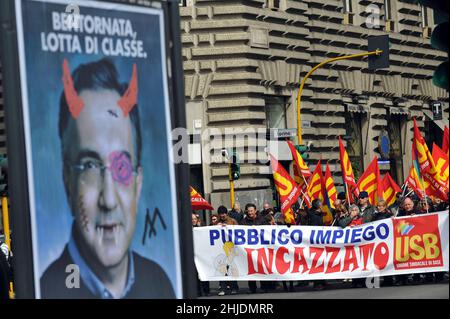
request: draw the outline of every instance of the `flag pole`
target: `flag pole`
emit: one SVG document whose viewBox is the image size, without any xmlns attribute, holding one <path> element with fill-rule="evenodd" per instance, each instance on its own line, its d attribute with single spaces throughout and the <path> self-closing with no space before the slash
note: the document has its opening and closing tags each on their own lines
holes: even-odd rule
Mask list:
<svg viewBox="0 0 450 319">
<path fill-rule="evenodd" d="M 426 189 L 423 190 L 425 200 L 427 205 L 426 204 L 427 210 L 427 214 L 429 213 L 428 200 L 426 192 Z M 424 187 L 425 189 L 425 185 L 424 180 L 422 174 L 421 176 L 422 184 Z"/>
<path fill-rule="evenodd" d="M 405 195 L 405 197 L 407 197 L 412 193 L 415 191 L 413 190 L 410 191 L 410 192 Z"/>
<path fill-rule="evenodd" d="M 403 184 L 404 187 L 402 192 L 402 196 L 400 197 L 404 197 L 404 195 L 408 186 L 408 181 L 405 181 L 404 186 Z"/>
<path fill-rule="evenodd" d="M 351 203 L 350 198 L 350 189 L 347 183 L 348 182 L 345 182 L 347 197 L 349 207 Z"/>
<path fill-rule="evenodd" d="M 303 174 L 302 175 L 300 168 L 299 171 L 300 169 L 300 174 L 301 174 L 303 179 L 305 183 L 307 188 L 309 187 L 309 185 L 306 180 Z"/>
</svg>

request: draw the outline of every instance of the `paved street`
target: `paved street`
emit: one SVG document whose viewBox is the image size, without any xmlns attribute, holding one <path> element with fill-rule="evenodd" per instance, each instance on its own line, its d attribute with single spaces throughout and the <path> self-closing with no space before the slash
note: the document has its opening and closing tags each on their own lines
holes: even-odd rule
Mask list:
<svg viewBox="0 0 450 319">
<path fill-rule="evenodd" d="M 279 286 L 275 292 L 264 293 L 248 294 L 248 287 L 246 282 L 240 282 L 241 289 L 239 295 L 227 295 L 221 297 L 217 296 L 217 290 L 215 282 L 211 284 L 211 297 L 201 297 L 200 299 L 216 298 L 225 299 L 317 299 L 407 299 L 449 299 L 449 283 L 447 279 L 444 283 L 434 284 L 411 285 L 395 287 L 383 287 L 375 289 L 361 288 L 351 288 L 350 284 L 333 283 L 328 286 L 324 291 L 315 291 L 311 286 L 295 287 L 295 292 L 287 293 L 283 291 L 283 287 Z"/>
</svg>

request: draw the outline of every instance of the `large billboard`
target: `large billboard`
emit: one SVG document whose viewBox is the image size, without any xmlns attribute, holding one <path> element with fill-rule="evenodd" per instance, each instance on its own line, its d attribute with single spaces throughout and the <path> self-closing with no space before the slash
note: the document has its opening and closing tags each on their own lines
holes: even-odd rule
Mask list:
<svg viewBox="0 0 450 319">
<path fill-rule="evenodd" d="M 171 121 L 164 13 L 161 8 L 150 8 L 97 1 L 55 0 L 15 0 L 15 9 L 25 148 L 33 264 L 34 292 L 36 298 L 182 298 L 182 285 L 175 175 L 171 147 Z"/>
</svg>

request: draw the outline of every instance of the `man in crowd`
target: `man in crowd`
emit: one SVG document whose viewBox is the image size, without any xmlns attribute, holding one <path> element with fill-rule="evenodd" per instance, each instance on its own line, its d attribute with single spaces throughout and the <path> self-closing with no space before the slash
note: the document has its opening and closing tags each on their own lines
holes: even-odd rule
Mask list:
<svg viewBox="0 0 450 319">
<path fill-rule="evenodd" d="M 270 205 L 269 203 L 265 202 L 263 206 L 263 209 L 261 213 L 262 216 L 267 215 L 269 214 L 274 215 L 274 213 L 275 213 L 273 209 Z"/>
<path fill-rule="evenodd" d="M 405 197 L 407 198 L 404 198 L 400 207 L 399 212 L 397 216 L 399 217 L 406 216 L 413 216 L 418 214 L 419 212 L 417 208 L 415 206 L 414 201 L 409 197 Z"/>
<path fill-rule="evenodd" d="M 250 203 L 245 206 L 245 211 L 246 215 L 243 219 L 241 223 L 241 225 L 248 226 L 254 226 L 263 225 L 264 223 L 263 219 L 259 216 L 258 211 L 257 213 L 256 205 L 252 203 Z M 249 288 L 249 292 L 253 294 L 256 293 L 257 287 L 256 281 L 249 281 L 248 284 Z M 263 291 L 267 291 L 266 283 L 262 282 L 261 283 L 261 289 L 263 289 Z"/>
<path fill-rule="evenodd" d="M 228 209 L 224 206 L 220 206 L 217 211 L 219 216 L 219 224 L 226 225 L 238 225 L 237 221 L 229 216 L 228 215 Z"/>
<path fill-rule="evenodd" d="M 228 209 L 224 206 L 219 206 L 217 210 L 219 218 L 219 222 L 218 220 L 219 225 L 225 226 L 230 225 L 238 225 L 238 224 L 235 219 L 228 216 Z M 227 290 L 231 290 L 231 295 L 236 295 L 238 292 L 239 288 L 237 282 L 238 281 L 222 281 L 218 284 L 220 285 L 220 289 L 218 293 L 218 296 L 223 296 L 225 295 Z"/>
<path fill-rule="evenodd" d="M 323 219 L 322 203 L 323 202 L 318 199 L 314 199 L 311 204 L 311 208 L 308 212 L 308 225 L 311 226 L 324 226 Z"/>
<path fill-rule="evenodd" d="M 361 191 L 358 198 L 358 205 L 360 209 L 363 220 L 363 223 L 367 223 L 372 221 L 373 219 L 373 215 L 375 211 L 375 208 L 370 204 L 369 200 L 369 196 L 367 191 Z"/>
<path fill-rule="evenodd" d="M 404 198 L 399 211 L 398 216 L 398 217 L 407 216 L 413 216 L 421 213 L 419 209 L 416 207 L 414 201 L 409 197 L 405 197 L 407 198 Z M 409 275 L 398 275 L 400 276 L 396 276 L 396 285 L 406 285 L 408 282 Z M 413 277 L 413 282 L 418 283 L 422 280 L 421 279 L 420 274 L 415 274 Z"/>
<path fill-rule="evenodd" d="M 311 204 L 311 209 L 307 211 L 308 221 L 307 225 L 310 226 L 324 226 L 323 220 L 322 201 L 318 199 L 314 199 Z M 326 282 L 323 280 L 317 280 L 313 282 L 314 285 L 314 289 L 318 290 L 322 290 L 326 288 L 325 287 Z"/>
<path fill-rule="evenodd" d="M 347 203 L 347 199 L 346 192 L 339 192 L 337 196 L 337 200 L 340 200 L 342 205 L 346 206 L 346 208 L 348 208 L 348 204 L 350 203 Z"/>
<path fill-rule="evenodd" d="M 236 220 L 237 223 L 240 224 L 244 217 L 244 213 L 243 213 L 239 202 L 235 202 L 232 209 L 229 214 L 229 216 L 235 220 Z"/>
<path fill-rule="evenodd" d="M 435 197 L 434 200 L 434 204 L 436 211 L 443 211 L 448 210 L 448 201 L 446 202 L 441 199 L 437 197 Z"/>
<path fill-rule="evenodd" d="M 250 203 L 245 206 L 245 216 L 242 220 L 241 225 L 249 226 L 260 225 L 262 224 L 262 222 L 258 212 L 256 208 L 256 204 Z"/>
<path fill-rule="evenodd" d="M 392 212 L 393 216 L 397 216 L 402 202 L 403 196 L 402 198 L 402 193 L 397 193 L 396 196 L 396 200 L 390 207 L 389 205 L 389 210 Z"/>
</svg>

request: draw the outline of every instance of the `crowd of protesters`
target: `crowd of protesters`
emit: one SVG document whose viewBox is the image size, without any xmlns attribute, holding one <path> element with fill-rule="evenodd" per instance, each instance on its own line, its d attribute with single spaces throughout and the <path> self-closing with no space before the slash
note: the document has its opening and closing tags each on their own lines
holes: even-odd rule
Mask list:
<svg viewBox="0 0 450 319">
<path fill-rule="evenodd" d="M 368 192 L 362 191 L 354 201 L 354 203 L 349 203 L 345 192 L 339 193 L 334 204 L 332 226 L 341 227 L 354 227 L 370 222 L 390 218 L 415 215 L 448 210 L 448 203 L 436 198 L 425 197 L 421 200 L 414 194 L 410 196 L 404 196 L 400 193 L 397 194 L 395 203 L 388 207 L 387 201 L 381 200 L 374 206 L 370 204 Z M 284 217 L 280 212 L 276 212 L 267 202 L 259 212 L 256 206 L 251 203 L 246 205 L 243 212 L 238 202 L 230 211 L 224 206 L 220 206 L 217 210 L 217 214 L 211 214 L 208 225 L 241 225 L 246 226 L 269 225 L 285 225 Z M 310 209 L 295 209 L 295 225 L 310 226 L 325 226 L 323 221 L 324 211 L 323 203 L 316 199 L 312 201 Z M 444 280 L 444 272 L 408 275 L 390 276 L 383 277 L 382 285 L 386 286 L 413 284 L 418 284 L 428 282 L 439 282 Z M 220 282 L 218 295 L 222 296 L 228 293 L 234 295 L 239 293 L 239 287 L 237 281 Z M 276 289 L 278 282 L 272 281 L 260 281 L 260 290 L 265 293 Z M 308 285 L 308 282 L 299 282 L 295 285 L 295 281 L 281 281 L 284 291 L 295 291 L 294 286 Z M 198 296 L 210 295 L 209 282 L 198 282 Z M 365 278 L 343 280 L 343 282 L 351 282 L 352 287 L 365 287 Z M 323 280 L 314 280 L 313 285 L 315 290 L 325 289 L 327 282 Z M 248 281 L 248 291 L 252 294 L 257 292 L 257 281 Z M 194 227 L 201 226 L 200 215 L 193 214 L 192 222 Z"/>
</svg>

